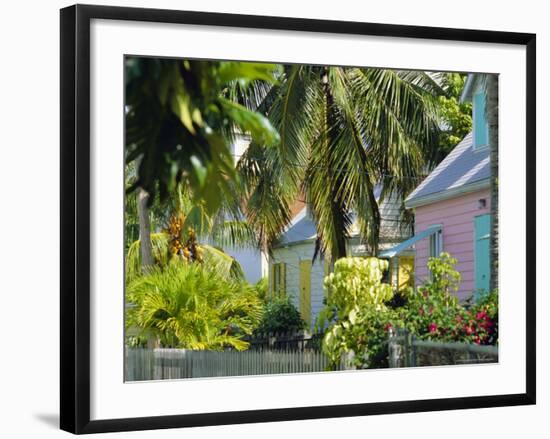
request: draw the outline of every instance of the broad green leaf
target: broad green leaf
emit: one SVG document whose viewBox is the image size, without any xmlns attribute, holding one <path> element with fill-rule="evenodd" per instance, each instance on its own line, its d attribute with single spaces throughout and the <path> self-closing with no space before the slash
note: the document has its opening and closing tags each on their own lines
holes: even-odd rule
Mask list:
<svg viewBox="0 0 550 439">
<path fill-rule="evenodd" d="M 228 114 L 231 119 L 242 131 L 251 135 L 254 141 L 267 146 L 273 145 L 279 142 L 280 138 L 278 132 L 267 118 L 256 112 L 247 109 L 243 106 L 223 98 L 219 98 L 225 113 Z"/>
</svg>

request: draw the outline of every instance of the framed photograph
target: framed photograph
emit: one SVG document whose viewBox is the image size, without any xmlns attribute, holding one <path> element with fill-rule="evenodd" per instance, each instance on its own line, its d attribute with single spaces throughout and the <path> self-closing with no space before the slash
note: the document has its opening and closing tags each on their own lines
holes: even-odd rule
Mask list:
<svg viewBox="0 0 550 439">
<path fill-rule="evenodd" d="M 61 11 L 61 428 L 73 434 L 535 404 L 535 34 L 132 8 L 75 5 Z"/>
</svg>

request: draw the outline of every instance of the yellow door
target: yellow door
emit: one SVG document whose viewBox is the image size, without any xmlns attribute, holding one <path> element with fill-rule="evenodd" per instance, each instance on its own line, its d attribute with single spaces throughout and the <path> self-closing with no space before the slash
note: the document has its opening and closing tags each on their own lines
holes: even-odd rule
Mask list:
<svg viewBox="0 0 550 439">
<path fill-rule="evenodd" d="M 398 291 L 401 291 L 408 287 L 414 287 L 414 256 L 401 256 L 399 258 L 398 281 Z"/>
<path fill-rule="evenodd" d="M 299 303 L 300 313 L 304 321 L 309 325 L 311 324 L 311 260 L 305 260 L 300 262 L 300 294 Z"/>
</svg>

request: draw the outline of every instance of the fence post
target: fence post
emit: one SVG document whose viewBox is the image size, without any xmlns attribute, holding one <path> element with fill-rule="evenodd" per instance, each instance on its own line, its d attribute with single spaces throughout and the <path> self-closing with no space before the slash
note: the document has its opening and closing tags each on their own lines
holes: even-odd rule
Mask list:
<svg viewBox="0 0 550 439">
<path fill-rule="evenodd" d="M 478 358 L 478 357 L 469 347 L 467 351 L 468 357 L 468 359 L 470 363 L 474 363 L 477 362 Z"/>
<path fill-rule="evenodd" d="M 410 337 L 409 343 L 410 349 L 410 353 L 409 366 L 412 367 L 416 367 L 417 365 L 417 347 L 415 342 L 416 338 L 414 334 L 409 334 L 408 337 Z"/>
<path fill-rule="evenodd" d="M 405 331 L 402 332 L 403 336 L 403 356 L 402 354 L 403 362 L 403 366 L 401 367 L 407 367 L 409 366 L 410 356 L 410 348 L 409 341 L 410 343 L 409 333 Z"/>
<path fill-rule="evenodd" d="M 395 368 L 399 366 L 398 361 L 397 344 L 395 338 L 395 332 L 393 328 L 394 327 L 390 327 L 388 331 L 388 362 L 390 368 Z"/>
</svg>

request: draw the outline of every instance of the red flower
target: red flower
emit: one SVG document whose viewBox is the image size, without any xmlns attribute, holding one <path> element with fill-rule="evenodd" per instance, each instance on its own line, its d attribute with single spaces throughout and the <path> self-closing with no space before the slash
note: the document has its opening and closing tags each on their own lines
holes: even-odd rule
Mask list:
<svg viewBox="0 0 550 439">
<path fill-rule="evenodd" d="M 433 322 L 429 324 L 428 329 L 430 333 L 433 333 L 437 331 L 437 325 Z"/>
<path fill-rule="evenodd" d="M 465 325 L 463 328 L 463 329 L 467 335 L 471 335 L 473 332 L 473 328 L 470 326 Z"/>
<path fill-rule="evenodd" d="M 474 343 L 478 345 L 480 344 L 480 340 L 479 336 L 475 336 L 474 339 Z"/>
<path fill-rule="evenodd" d="M 389 331 L 389 329 L 393 328 L 393 325 L 389 322 L 387 323 L 386 323 L 384 327 L 384 331 L 387 331 L 385 332 Z"/>
<path fill-rule="evenodd" d="M 486 311 L 481 311 L 476 314 L 476 318 L 477 320 L 484 319 L 487 315 Z"/>
</svg>

